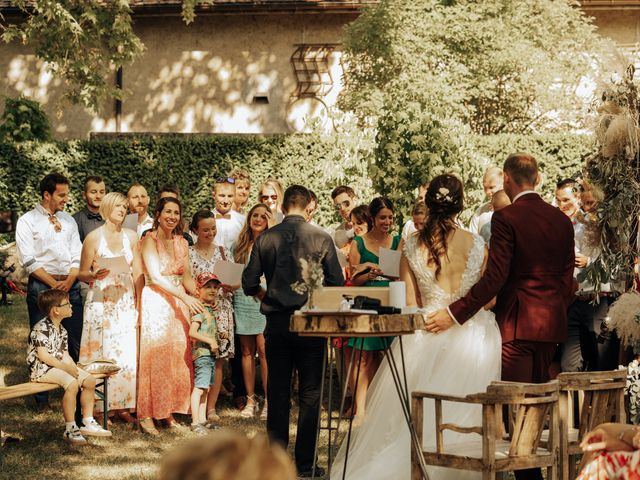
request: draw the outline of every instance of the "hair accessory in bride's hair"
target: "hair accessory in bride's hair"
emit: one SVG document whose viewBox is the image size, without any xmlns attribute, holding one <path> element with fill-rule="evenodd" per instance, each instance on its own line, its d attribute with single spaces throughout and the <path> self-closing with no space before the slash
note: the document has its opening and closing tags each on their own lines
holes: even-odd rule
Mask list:
<svg viewBox="0 0 640 480">
<path fill-rule="evenodd" d="M 450 194 L 450 190 L 445 187 L 441 187 L 436 193 L 435 198 L 438 202 L 445 203 L 453 203 L 453 199 L 451 195 Z"/>
</svg>

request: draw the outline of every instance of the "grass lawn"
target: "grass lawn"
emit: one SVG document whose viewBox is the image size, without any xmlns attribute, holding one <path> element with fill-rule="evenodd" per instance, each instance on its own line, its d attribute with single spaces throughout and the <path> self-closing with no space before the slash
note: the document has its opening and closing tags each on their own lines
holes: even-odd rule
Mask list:
<svg viewBox="0 0 640 480">
<path fill-rule="evenodd" d="M 65 480 L 89 478 L 95 480 L 154 479 L 164 454 L 193 435 L 188 428 L 178 431 L 163 429 L 159 437 L 150 437 L 130 428 L 127 424 L 115 423 L 112 427 L 113 439 L 89 439 L 90 445 L 79 447 L 70 446 L 62 440 L 64 426 L 60 403 L 62 389 L 50 393 L 50 402 L 55 412 L 40 413 L 34 412 L 34 402 L 32 398 L 23 398 L 0 402 L 0 425 L 4 431 L 22 440 L 18 443 L 12 443 L 0 449 L 0 479 L 54 479 Z M 11 385 L 28 381 L 26 350 L 28 327 L 26 304 L 22 298 L 13 294 L 14 306 L 0 307 L 0 385 Z M 222 427 L 240 430 L 250 435 L 265 431 L 264 421 L 242 419 L 228 399 L 222 397 L 217 410 L 222 418 Z M 326 432 L 321 437 L 320 464 L 326 466 Z M 190 423 L 190 417 L 177 417 L 186 424 Z M 292 441 L 295 434 L 295 423 L 291 423 Z M 297 419 L 293 410 L 292 421 Z"/>
</svg>

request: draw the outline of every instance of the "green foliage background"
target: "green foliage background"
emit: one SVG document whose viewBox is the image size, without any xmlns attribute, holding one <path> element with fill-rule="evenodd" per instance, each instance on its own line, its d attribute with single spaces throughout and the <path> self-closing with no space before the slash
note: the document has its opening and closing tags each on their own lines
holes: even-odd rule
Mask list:
<svg viewBox="0 0 640 480">
<path fill-rule="evenodd" d="M 549 202 L 553 197 L 556 183 L 560 180 L 582 173 L 585 157 L 592 153 L 595 146 L 595 142 L 592 136 L 564 133 L 545 133 L 528 135 L 510 134 L 504 134 L 488 136 L 475 135 L 471 140 L 477 151 L 491 165 L 501 166 L 509 153 L 518 152 L 525 152 L 534 156 L 538 161 L 542 177 L 542 185 L 538 188 Z"/>
<path fill-rule="evenodd" d="M 337 184 L 350 184 L 356 189 L 362 202 L 368 202 L 380 188 L 370 180 L 378 175 L 373 170 L 383 168 L 387 173 L 385 186 L 394 196 L 405 199 L 400 213 L 406 215 L 415 195 L 413 187 L 403 180 L 408 175 L 419 183 L 442 171 L 453 171 L 462 177 L 467 187 L 467 215 L 483 201 L 481 181 L 482 172 L 488 165 L 501 165 L 508 154 L 517 151 L 527 151 L 539 159 L 545 179 L 544 191 L 550 193 L 557 178 L 569 176 L 580 170 L 581 158 L 592 149 L 590 137 L 567 134 L 472 136 L 468 145 L 458 155 L 464 159 L 442 166 L 439 155 L 422 158 L 415 163 L 420 167 L 408 172 L 395 171 L 393 165 L 375 165 L 373 140 L 353 132 L 345 132 L 339 135 L 325 136 L 317 134 L 260 136 L 248 135 L 198 136 L 166 136 L 84 141 L 0 143 L 0 210 L 13 209 L 22 213 L 32 208 L 39 198 L 38 183 L 43 176 L 52 171 L 61 171 L 72 180 L 72 198 L 66 209 L 72 213 L 82 206 L 81 191 L 84 178 L 88 175 L 101 175 L 106 179 L 109 190 L 125 192 L 132 183 L 139 182 L 145 185 L 153 199 L 160 186 L 174 183 L 183 193 L 186 214 L 190 215 L 200 208 L 212 206 L 211 187 L 217 177 L 224 176 L 235 166 L 249 170 L 253 181 L 251 203 L 256 200 L 259 183 L 269 175 L 278 178 L 286 185 L 300 183 L 314 190 L 321 200 L 317 222 L 326 226 L 338 220 L 331 206 L 330 193 Z M 425 144 L 438 143 L 438 139 L 424 138 Z M 426 167 L 431 161 L 433 170 Z"/>
<path fill-rule="evenodd" d="M 253 184 L 251 202 L 256 202 L 258 185 L 270 175 L 281 180 L 285 186 L 294 183 L 302 184 L 314 190 L 322 201 L 317 216 L 322 224 L 329 224 L 336 220 L 328 196 L 334 187 L 342 183 L 353 185 L 366 199 L 373 195 L 366 172 L 368 161 L 365 157 L 372 149 L 356 136 L 286 135 L 263 136 L 245 135 L 225 135 L 211 137 L 175 136 L 144 137 L 111 141 L 101 140 L 85 141 L 0 143 L 0 210 L 12 209 L 22 213 L 32 208 L 39 199 L 38 185 L 41 178 L 50 171 L 58 171 L 68 176 L 72 183 L 72 198 L 67 207 L 68 211 L 74 212 L 82 206 L 81 192 L 84 178 L 89 175 L 102 175 L 110 191 L 126 192 L 132 183 L 139 182 L 146 186 L 152 200 L 163 185 L 170 184 L 177 186 L 183 194 L 186 215 L 192 215 L 197 209 L 212 207 L 211 188 L 217 177 L 225 176 L 233 167 L 242 167 L 250 172 Z"/>
</svg>

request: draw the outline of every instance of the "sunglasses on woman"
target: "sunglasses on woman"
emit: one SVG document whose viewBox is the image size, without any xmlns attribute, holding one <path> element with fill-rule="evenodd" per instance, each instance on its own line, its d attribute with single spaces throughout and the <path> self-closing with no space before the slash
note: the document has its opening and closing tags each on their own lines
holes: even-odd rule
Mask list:
<svg viewBox="0 0 640 480">
<path fill-rule="evenodd" d="M 233 178 L 229 177 L 221 177 L 216 179 L 216 183 L 224 183 L 235 184 L 236 182 L 237 181 Z"/>
<path fill-rule="evenodd" d="M 266 200 L 270 198 L 271 200 L 275 201 L 278 199 L 278 195 L 274 194 L 275 195 L 261 195 L 260 198 L 262 201 Z"/>
</svg>

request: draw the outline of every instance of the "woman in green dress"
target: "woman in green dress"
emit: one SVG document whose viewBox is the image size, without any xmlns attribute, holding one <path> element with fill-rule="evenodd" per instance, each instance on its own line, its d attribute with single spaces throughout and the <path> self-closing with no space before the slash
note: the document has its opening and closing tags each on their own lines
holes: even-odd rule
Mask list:
<svg viewBox="0 0 640 480">
<path fill-rule="evenodd" d="M 392 202 L 384 197 L 378 197 L 373 199 L 369 205 L 369 210 L 372 220 L 372 227 L 365 235 L 354 237 L 349 255 L 349 262 L 354 272 L 351 279 L 352 285 L 357 286 L 388 286 L 390 280 L 380 276 L 379 258 L 380 248 L 397 250 L 401 239 L 399 235 L 392 236 L 394 210 Z M 348 346 L 356 349 L 356 355 L 354 367 L 360 362 L 360 370 L 355 388 L 355 413 L 354 422 L 357 426 L 364 418 L 366 394 L 369 385 L 379 367 L 382 355 L 381 351 L 391 344 L 393 337 L 368 337 L 363 339 L 359 338 L 353 338 L 349 340 Z M 355 384 L 356 368 L 352 368 L 351 386 Z M 369 269 L 368 273 L 357 275 L 365 269 Z"/>
</svg>

